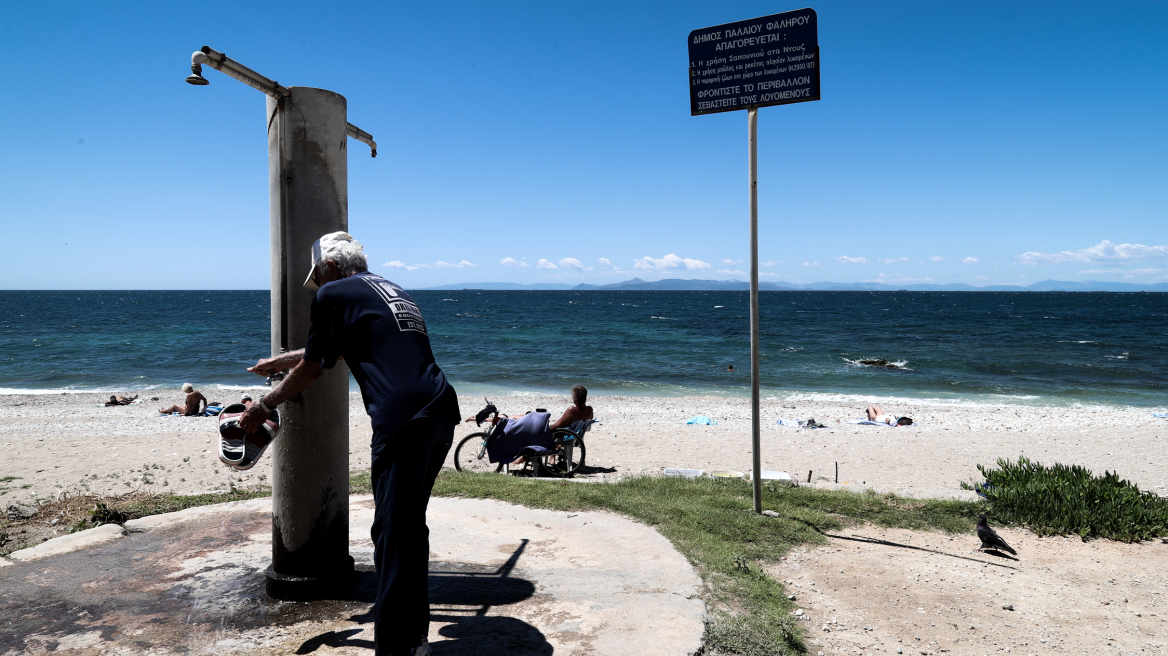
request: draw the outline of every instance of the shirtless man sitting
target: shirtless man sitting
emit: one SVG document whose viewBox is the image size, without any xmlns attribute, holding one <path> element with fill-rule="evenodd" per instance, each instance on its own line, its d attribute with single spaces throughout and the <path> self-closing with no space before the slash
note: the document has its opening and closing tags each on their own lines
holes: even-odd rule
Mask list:
<svg viewBox="0 0 1168 656">
<path fill-rule="evenodd" d="M 187 393 L 186 401 L 184 406 L 173 405 L 169 408 L 165 408 L 158 410 L 162 414 L 181 413 L 185 416 L 199 416 L 203 414 L 207 404 L 207 399 L 189 383 L 185 383 L 182 387 L 182 391 Z"/>
<path fill-rule="evenodd" d="M 563 427 L 568 427 L 573 423 L 582 420 L 593 419 L 594 415 L 591 406 L 586 405 L 588 391 L 583 385 L 576 385 L 571 388 L 571 397 L 574 405 L 568 408 L 564 413 L 559 420 L 549 425 L 549 430 L 554 430 Z"/>
<path fill-rule="evenodd" d="M 568 426 L 577 421 L 594 418 L 593 409 L 586 404 L 588 391 L 583 385 L 576 385 L 571 388 L 571 397 L 574 405 L 568 408 L 563 414 L 560 419 L 548 426 L 549 431 Z M 509 418 L 506 414 L 499 414 L 494 421 L 498 424 L 498 420 Z M 476 421 L 476 416 L 466 418 L 466 422 Z"/>
</svg>

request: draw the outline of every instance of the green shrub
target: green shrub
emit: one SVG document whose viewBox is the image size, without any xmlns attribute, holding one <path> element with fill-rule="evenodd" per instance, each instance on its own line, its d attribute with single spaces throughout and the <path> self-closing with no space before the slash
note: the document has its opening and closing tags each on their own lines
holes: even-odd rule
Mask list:
<svg viewBox="0 0 1168 656">
<path fill-rule="evenodd" d="M 997 520 L 1028 525 L 1038 536 L 1076 534 L 1084 541 L 1093 538 L 1105 538 L 1125 542 L 1133 542 L 1168 535 L 1168 500 L 1140 490 L 1129 481 L 1120 479 L 1116 473 L 1105 471 L 1104 476 L 1095 476 L 1083 466 L 1057 464 L 1047 467 L 1020 456 L 1016 463 L 1005 459 L 997 460 L 997 469 L 977 465 L 985 479 L 984 483 L 974 484 L 962 483 L 962 488 L 976 490 L 987 498 L 989 514 Z"/>
</svg>

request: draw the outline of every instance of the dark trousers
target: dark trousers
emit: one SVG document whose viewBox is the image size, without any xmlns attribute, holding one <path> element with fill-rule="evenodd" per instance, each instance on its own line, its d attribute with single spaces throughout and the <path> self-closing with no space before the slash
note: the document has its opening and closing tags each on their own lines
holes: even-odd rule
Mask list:
<svg viewBox="0 0 1168 656">
<path fill-rule="evenodd" d="M 375 651 L 378 656 L 402 656 L 418 645 L 429 630 L 428 569 L 429 546 L 426 510 L 435 480 L 452 444 L 455 425 L 448 420 L 424 417 L 412 420 L 396 432 L 382 449 L 372 457 L 371 475 L 375 500 L 375 513 L 371 531 L 378 579 L 378 590 L 373 609 L 375 624 Z"/>
</svg>

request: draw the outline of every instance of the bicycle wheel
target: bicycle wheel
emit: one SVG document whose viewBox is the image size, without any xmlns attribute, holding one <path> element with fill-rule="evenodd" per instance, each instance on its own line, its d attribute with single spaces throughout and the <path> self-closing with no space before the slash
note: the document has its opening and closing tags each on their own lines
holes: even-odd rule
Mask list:
<svg viewBox="0 0 1168 656">
<path fill-rule="evenodd" d="M 565 444 L 561 442 L 557 449 L 542 460 L 541 466 L 545 474 L 557 477 L 569 477 L 579 472 L 585 463 L 586 448 L 582 438 L 578 437 L 570 441 L 573 445 L 570 464 L 568 463 L 566 454 L 567 450 Z"/>
<path fill-rule="evenodd" d="M 459 471 L 480 472 L 502 471 L 503 463 L 490 463 L 484 445 L 487 436 L 486 432 L 477 432 L 469 435 L 460 441 L 455 451 L 454 458 L 455 469 Z"/>
</svg>

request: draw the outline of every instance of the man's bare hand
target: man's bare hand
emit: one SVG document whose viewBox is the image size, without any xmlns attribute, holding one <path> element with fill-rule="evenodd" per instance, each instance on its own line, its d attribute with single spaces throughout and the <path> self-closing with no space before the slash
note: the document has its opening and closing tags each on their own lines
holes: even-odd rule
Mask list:
<svg viewBox="0 0 1168 656">
<path fill-rule="evenodd" d="M 266 420 L 268 415 L 258 403 L 252 403 L 240 418 L 239 423 L 240 428 L 246 433 L 250 433 L 262 426 Z"/>
<path fill-rule="evenodd" d="M 269 376 L 287 369 L 281 364 L 282 357 L 260 359 L 257 364 L 247 369 L 248 371 L 261 376 Z"/>
<path fill-rule="evenodd" d="M 303 357 L 303 348 L 298 350 L 289 352 L 274 357 L 261 359 L 256 364 L 246 370 L 261 376 L 268 376 L 291 369 L 301 362 Z"/>
</svg>

